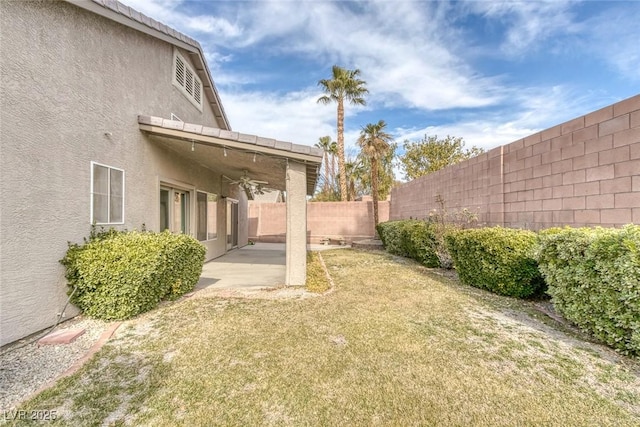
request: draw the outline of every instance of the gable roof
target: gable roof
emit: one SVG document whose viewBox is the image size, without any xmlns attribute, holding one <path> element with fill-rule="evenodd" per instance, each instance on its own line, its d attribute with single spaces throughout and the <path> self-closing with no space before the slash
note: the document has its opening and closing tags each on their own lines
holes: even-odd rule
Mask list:
<svg viewBox="0 0 640 427">
<path fill-rule="evenodd" d="M 223 107 L 216 87 L 205 59 L 201 45 L 194 39 L 170 27 L 151 18 L 116 0 L 64 0 L 76 6 L 157 38 L 187 51 L 195 66 L 195 70 L 203 83 L 203 87 L 215 116 L 222 129 L 232 130 Z"/>
</svg>

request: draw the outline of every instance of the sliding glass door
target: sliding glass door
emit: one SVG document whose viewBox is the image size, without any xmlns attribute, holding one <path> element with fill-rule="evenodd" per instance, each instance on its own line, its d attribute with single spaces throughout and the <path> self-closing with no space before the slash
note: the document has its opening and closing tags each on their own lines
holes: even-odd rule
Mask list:
<svg viewBox="0 0 640 427">
<path fill-rule="evenodd" d="M 169 230 L 174 233 L 190 234 L 190 192 L 185 190 L 162 186 L 160 190 L 160 231 Z"/>
</svg>

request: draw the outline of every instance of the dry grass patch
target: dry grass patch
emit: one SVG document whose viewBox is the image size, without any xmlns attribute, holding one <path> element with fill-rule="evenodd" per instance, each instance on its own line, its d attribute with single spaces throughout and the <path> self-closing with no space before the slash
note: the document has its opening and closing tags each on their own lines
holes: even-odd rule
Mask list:
<svg viewBox="0 0 640 427">
<path fill-rule="evenodd" d="M 336 287 L 334 292 L 322 297 L 298 300 L 195 299 L 167 306 L 133 321 L 81 371 L 19 408 L 59 410 L 64 425 L 274 425 L 283 426 L 326 425 L 364 426 L 379 425 L 468 425 L 498 426 L 531 425 L 586 426 L 597 425 L 636 426 L 640 421 L 640 379 L 637 362 L 556 330 L 526 314 L 527 304 L 469 289 L 430 274 L 416 263 L 382 253 L 340 249 L 322 254 Z"/>
<path fill-rule="evenodd" d="M 307 254 L 307 271 L 306 288 L 309 292 L 318 293 L 323 293 L 327 291 L 332 287 L 329 279 L 327 276 L 320 253 L 309 251 Z"/>
</svg>

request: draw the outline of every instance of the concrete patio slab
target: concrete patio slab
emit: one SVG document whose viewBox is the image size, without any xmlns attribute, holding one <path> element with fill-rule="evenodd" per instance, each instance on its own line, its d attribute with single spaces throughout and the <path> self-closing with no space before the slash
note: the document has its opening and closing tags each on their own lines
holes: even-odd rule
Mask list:
<svg viewBox="0 0 640 427">
<path fill-rule="evenodd" d="M 231 251 L 223 256 L 208 262 L 204 264 L 201 277 L 195 288 L 201 296 L 209 291 L 218 291 L 222 289 L 232 289 L 255 290 L 283 286 L 285 282 L 285 245 L 274 243 L 259 243 L 255 245 L 250 245 Z"/>
<path fill-rule="evenodd" d="M 249 245 L 233 250 L 218 258 L 204 264 L 200 279 L 194 290 L 194 296 L 203 297 L 237 292 L 255 292 L 265 289 L 283 287 L 285 283 L 286 248 L 284 243 L 265 243 L 259 242 L 254 245 Z M 308 250 L 323 250 L 349 247 L 343 246 L 307 245 Z"/>
</svg>

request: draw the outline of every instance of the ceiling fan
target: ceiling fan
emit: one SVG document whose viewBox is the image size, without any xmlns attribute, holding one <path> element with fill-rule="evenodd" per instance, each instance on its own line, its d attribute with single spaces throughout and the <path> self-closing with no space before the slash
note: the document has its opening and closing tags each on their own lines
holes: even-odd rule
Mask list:
<svg viewBox="0 0 640 427">
<path fill-rule="evenodd" d="M 249 200 L 254 200 L 254 195 L 256 194 L 261 195 L 272 190 L 264 187 L 269 183 L 266 181 L 256 180 L 250 178 L 246 169 L 245 169 L 242 176 L 235 180 L 224 175 L 223 176 L 224 179 L 228 180 L 230 184 L 238 185 L 243 188 Z"/>
</svg>

